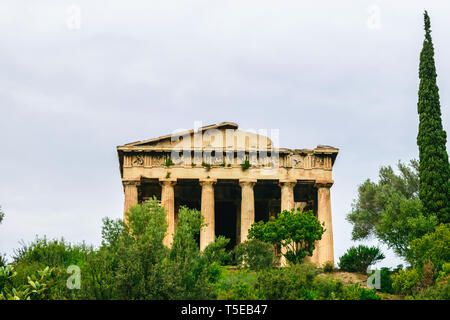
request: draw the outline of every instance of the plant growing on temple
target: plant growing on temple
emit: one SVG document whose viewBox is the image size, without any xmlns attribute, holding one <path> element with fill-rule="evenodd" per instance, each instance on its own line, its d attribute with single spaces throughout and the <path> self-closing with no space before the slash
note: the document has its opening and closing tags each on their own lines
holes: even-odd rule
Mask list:
<svg viewBox="0 0 450 320">
<path fill-rule="evenodd" d="M 174 164 L 171 158 L 169 156 L 166 160 L 165 165 L 166 167 L 170 167 L 170 166 L 174 165 Z"/>
<path fill-rule="evenodd" d="M 385 258 L 385 257 L 378 247 L 369 247 L 360 245 L 358 246 L 349 248 L 345 254 L 340 257 L 338 265 L 341 270 L 348 272 L 355 272 L 366 273 L 368 267 L 372 265 Z"/>
<path fill-rule="evenodd" d="M 211 168 L 211 164 L 209 163 L 202 162 L 202 166 L 206 168 L 205 169 L 209 171 Z"/>
<path fill-rule="evenodd" d="M 250 162 L 249 161 L 247 157 L 241 165 L 242 170 L 244 171 L 250 168 L 251 166 Z"/>
<path fill-rule="evenodd" d="M 268 222 L 260 221 L 252 225 L 248 235 L 250 239 L 258 239 L 275 245 L 279 245 L 287 250 L 283 254 L 288 261 L 295 264 L 300 262 L 307 256 L 312 256 L 315 246 L 315 242 L 321 239 L 325 230 L 324 225 L 317 218 L 312 211 L 308 211 L 302 212 L 301 207 L 296 210 L 285 210 L 279 213 L 277 217 L 272 216 Z"/>
<path fill-rule="evenodd" d="M 446 146 L 446 133 L 442 125 L 438 87 L 436 81 L 437 74 L 434 59 L 434 51 L 431 34 L 430 23 L 430 18 L 425 10 L 424 17 L 425 38 L 420 56 L 419 76 L 420 81 L 418 97 L 419 130 L 418 131 L 417 142 L 419 150 L 419 176 L 420 180 L 419 193 L 419 197 L 422 204 L 422 211 L 427 215 L 436 214 L 438 218 L 439 222 L 446 223 L 450 222 L 450 166 Z"/>
</svg>

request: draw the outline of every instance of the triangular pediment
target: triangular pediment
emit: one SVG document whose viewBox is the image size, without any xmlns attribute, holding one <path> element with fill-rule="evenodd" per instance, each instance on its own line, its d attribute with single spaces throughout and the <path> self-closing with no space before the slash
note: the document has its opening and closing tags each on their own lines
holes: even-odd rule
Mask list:
<svg viewBox="0 0 450 320">
<path fill-rule="evenodd" d="M 128 149 L 141 148 L 170 149 L 177 148 L 190 149 L 206 148 L 235 150 L 244 149 L 270 149 L 272 146 L 272 142 L 267 136 L 259 134 L 255 132 L 239 130 L 237 124 L 230 122 L 224 122 L 220 123 L 201 127 L 196 130 L 178 130 L 173 133 L 155 138 L 144 140 L 123 145 L 119 147 Z"/>
</svg>

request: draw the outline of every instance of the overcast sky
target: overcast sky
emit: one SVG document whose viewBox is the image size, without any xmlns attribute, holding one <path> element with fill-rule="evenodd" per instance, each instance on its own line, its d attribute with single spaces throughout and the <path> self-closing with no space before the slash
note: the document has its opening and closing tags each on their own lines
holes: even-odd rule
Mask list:
<svg viewBox="0 0 450 320">
<path fill-rule="evenodd" d="M 0 252 L 11 255 L 21 240 L 32 241 L 36 235 L 99 244 L 101 240 L 101 217 L 122 217 L 123 193 L 116 150 L 117 145 L 167 134 L 178 128 L 192 128 L 197 120 L 205 125 L 227 121 L 237 122 L 241 129 L 280 129 L 280 148 L 312 148 L 319 144 L 331 145 L 340 149 L 334 168 L 335 185 L 331 188 L 336 261 L 351 245 L 351 226 L 345 219 L 360 184 L 367 178 L 376 179 L 379 167 L 418 156 L 416 138 L 418 125 L 417 102 L 419 55 L 423 40 L 423 10 L 427 9 L 431 17 L 444 127 L 450 133 L 450 37 L 450 4 L 446 1 L 263 1 L 206 0 L 200 1 L 75 1 L 1 0 L 0 9 L 0 203 L 6 215 L 0 227 Z M 384 247 L 387 257 L 380 265 L 395 266 L 401 261 Z"/>
</svg>

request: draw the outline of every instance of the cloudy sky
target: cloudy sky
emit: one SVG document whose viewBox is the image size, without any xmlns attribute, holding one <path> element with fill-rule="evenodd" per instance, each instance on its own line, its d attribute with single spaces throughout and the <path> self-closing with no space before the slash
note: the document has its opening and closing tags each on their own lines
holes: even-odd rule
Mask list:
<svg viewBox="0 0 450 320">
<path fill-rule="evenodd" d="M 336 257 L 340 257 L 351 244 L 351 225 L 345 221 L 359 184 L 367 178 L 376 179 L 379 167 L 418 156 L 416 141 L 418 118 L 416 111 L 418 80 L 418 60 L 423 38 L 423 10 L 427 9 L 431 17 L 441 98 L 444 129 L 450 131 L 450 38 L 450 5 L 445 1 L 322 1 L 272 0 L 244 1 L 226 0 L 178 1 L 170 0 L 122 1 L 68 1 L 2 0 L 0 9 L 0 203 L 6 215 L 0 227 L 0 252 L 11 255 L 21 240 L 32 241 L 36 235 L 99 244 L 102 216 L 121 218 L 124 201 L 115 146 L 169 133 L 178 128 L 192 128 L 195 121 L 202 121 L 204 125 L 226 121 L 238 122 L 241 129 L 280 129 L 280 146 L 290 148 L 312 148 L 321 143 L 341 148 L 333 171 L 335 183 L 332 189 L 332 203 Z M 388 254 L 382 265 L 395 266 L 401 261 L 383 247 Z"/>
</svg>

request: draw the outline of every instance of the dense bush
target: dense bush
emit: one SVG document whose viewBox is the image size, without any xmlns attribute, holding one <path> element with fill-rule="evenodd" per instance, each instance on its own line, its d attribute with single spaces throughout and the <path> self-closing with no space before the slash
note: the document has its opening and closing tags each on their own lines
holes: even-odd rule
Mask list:
<svg viewBox="0 0 450 320">
<path fill-rule="evenodd" d="M 407 295 L 411 295 L 417 292 L 417 286 L 419 285 L 420 277 L 419 272 L 415 269 L 408 269 L 404 270 L 399 270 L 398 273 L 392 275 L 393 282 L 392 285 L 395 292 L 400 294 Z"/>
<path fill-rule="evenodd" d="M 299 299 L 304 300 L 313 300 L 320 299 L 324 300 L 333 299 L 360 300 L 373 299 L 378 300 L 381 298 L 372 290 L 368 290 L 363 288 L 358 285 L 345 286 L 342 281 L 329 277 L 317 276 L 320 274 L 320 270 L 312 264 L 303 263 L 287 268 L 267 270 L 259 274 L 256 288 L 263 299 L 272 299 L 277 300 L 282 299 L 295 300 Z"/>
<path fill-rule="evenodd" d="M 380 291 L 392 294 L 394 293 L 394 290 L 392 286 L 393 280 L 391 276 L 391 271 L 389 270 L 390 269 L 385 267 L 380 269 L 380 277 L 381 287 Z"/>
<path fill-rule="evenodd" d="M 275 262 L 275 257 L 273 247 L 271 244 L 256 239 L 252 239 L 241 243 L 236 246 L 234 250 L 236 264 L 241 267 L 247 267 L 251 269 L 256 271 L 268 268 L 273 266 Z"/>
<path fill-rule="evenodd" d="M 27 277 L 27 282 L 17 287 L 13 286 L 14 278 L 18 275 L 11 264 L 5 267 L 0 267 L 0 300 L 47 300 L 52 298 L 51 290 L 55 280 L 54 277 L 54 270 L 47 267 L 32 274 Z"/>
<path fill-rule="evenodd" d="M 274 245 L 278 245 L 286 249 L 283 255 L 290 263 L 301 263 L 306 256 L 312 256 L 315 246 L 316 241 L 320 240 L 325 230 L 324 226 L 318 219 L 312 211 L 308 211 L 302 212 L 302 208 L 297 208 L 296 212 L 293 208 L 291 211 L 285 210 L 278 214 L 276 218 L 272 216 L 268 222 L 261 221 L 254 223 L 249 231 L 249 238 L 257 239 Z"/>
<path fill-rule="evenodd" d="M 215 241 L 209 244 L 203 251 L 203 256 L 208 264 L 217 263 L 221 265 L 226 265 L 230 263 L 231 257 L 230 253 L 227 252 L 226 247 L 230 240 L 230 239 L 226 238 L 223 236 L 215 237 Z"/>
<path fill-rule="evenodd" d="M 327 261 L 323 267 L 323 272 L 328 273 L 329 273 L 334 271 L 334 264 L 332 262 L 328 261 L 328 263 Z"/>
<path fill-rule="evenodd" d="M 421 268 L 430 260 L 438 271 L 441 270 L 444 263 L 450 262 L 450 226 L 442 224 L 440 226 L 436 227 L 434 232 L 427 234 L 420 238 L 411 241 L 408 259 L 414 267 Z"/>
<path fill-rule="evenodd" d="M 338 264 L 340 269 L 344 271 L 351 272 L 355 272 L 366 273 L 368 267 L 385 258 L 381 251 L 376 247 L 369 247 L 361 245 L 357 247 L 353 247 L 349 248 L 347 252 L 342 256 L 341 256 Z"/>
</svg>

